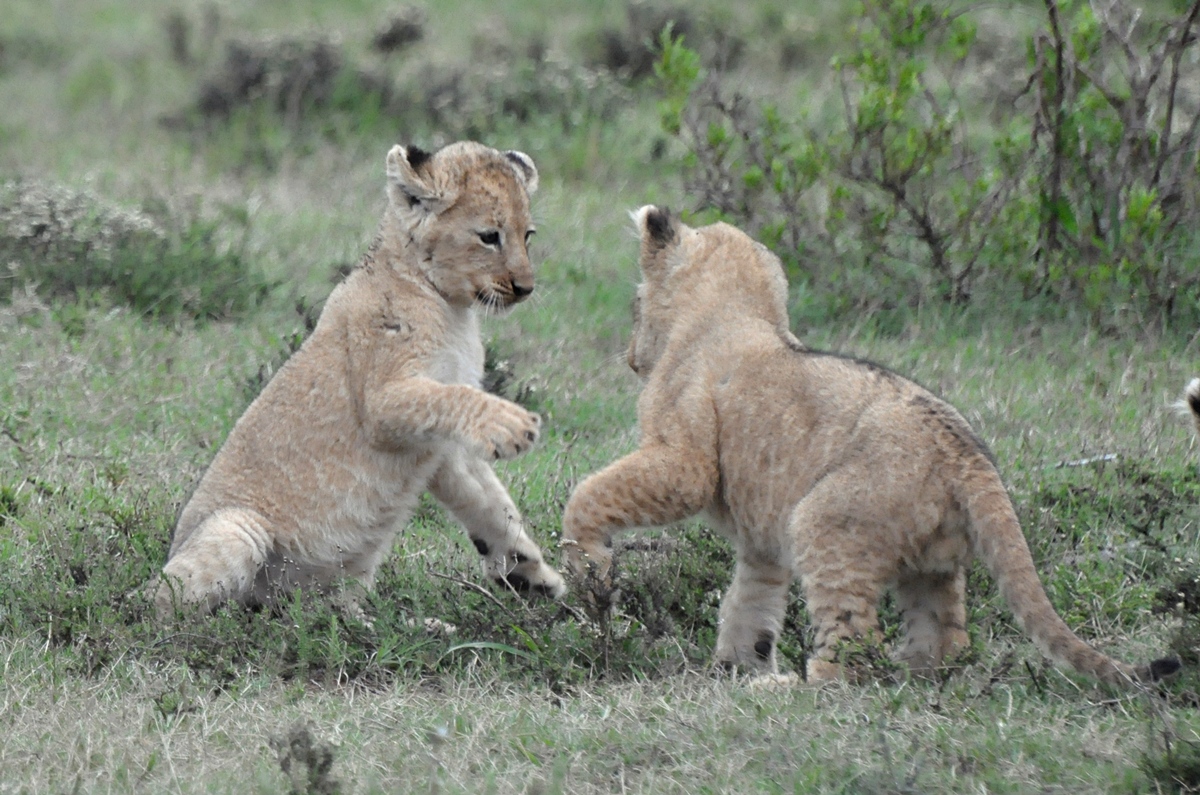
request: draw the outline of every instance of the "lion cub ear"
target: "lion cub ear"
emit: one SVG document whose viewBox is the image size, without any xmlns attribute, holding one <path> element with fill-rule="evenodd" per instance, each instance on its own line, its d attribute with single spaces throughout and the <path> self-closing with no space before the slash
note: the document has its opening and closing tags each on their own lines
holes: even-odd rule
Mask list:
<svg viewBox="0 0 1200 795">
<path fill-rule="evenodd" d="M 681 223 L 671 215 L 669 208 L 662 208 L 652 205 L 646 205 L 631 213 L 632 218 L 637 226 L 640 239 L 639 265 L 643 275 L 650 279 L 660 278 L 665 274 L 671 272 L 680 262 L 679 251 Z"/>
<path fill-rule="evenodd" d="M 528 195 L 532 196 L 536 191 L 539 184 L 538 172 L 532 159 L 525 153 L 515 150 L 507 150 L 503 154 L 513 166 L 524 186 Z"/>
<path fill-rule="evenodd" d="M 662 208 L 652 205 L 646 205 L 630 213 L 644 242 L 656 248 L 664 247 L 672 243 L 678 236 L 678 225 L 669 208 Z"/>
<path fill-rule="evenodd" d="M 432 159 L 432 155 L 415 146 L 405 147 L 396 144 L 388 153 L 386 160 L 387 186 L 390 201 L 396 207 L 406 210 L 421 209 L 436 214 L 449 205 L 453 198 L 433 184 L 425 168 L 426 176 L 421 175 L 422 168 Z"/>
</svg>

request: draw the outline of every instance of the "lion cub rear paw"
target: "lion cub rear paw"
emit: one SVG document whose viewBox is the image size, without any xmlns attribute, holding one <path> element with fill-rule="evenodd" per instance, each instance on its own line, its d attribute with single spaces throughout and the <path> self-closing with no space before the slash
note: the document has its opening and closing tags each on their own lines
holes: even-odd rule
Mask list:
<svg viewBox="0 0 1200 795">
<path fill-rule="evenodd" d="M 537 442 L 541 421 L 539 416 L 514 403 L 501 399 L 497 399 L 493 404 L 493 410 L 484 421 L 482 445 L 484 456 L 492 460 L 511 459 L 527 451 Z"/>
</svg>

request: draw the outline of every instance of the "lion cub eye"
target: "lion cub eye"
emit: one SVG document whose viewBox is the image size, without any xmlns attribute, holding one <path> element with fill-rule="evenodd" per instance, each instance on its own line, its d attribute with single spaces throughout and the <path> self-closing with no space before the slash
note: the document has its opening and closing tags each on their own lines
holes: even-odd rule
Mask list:
<svg viewBox="0 0 1200 795">
<path fill-rule="evenodd" d="M 482 232 L 477 233 L 480 240 L 486 246 L 498 248 L 500 247 L 501 240 L 499 232 L 494 230 Z"/>
</svg>

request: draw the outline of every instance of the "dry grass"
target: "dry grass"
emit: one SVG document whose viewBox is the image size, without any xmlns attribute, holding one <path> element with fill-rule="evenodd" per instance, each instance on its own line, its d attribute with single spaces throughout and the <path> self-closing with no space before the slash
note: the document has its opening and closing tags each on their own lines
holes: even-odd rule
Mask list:
<svg viewBox="0 0 1200 795">
<path fill-rule="evenodd" d="M 802 686 L 779 690 L 691 674 L 651 683 L 600 685 L 566 697 L 492 680 L 483 664 L 454 679 L 400 685 L 385 692 L 319 688 L 263 680 L 248 670 L 226 690 L 210 691 L 183 671 L 120 665 L 99 680 L 59 679 L 52 670 L 31 670 L 13 658 L 36 653 L 28 644 L 5 641 L 4 744 L 0 753 L 0 769 L 7 771 L 0 791 L 171 792 L 276 792 L 287 782 L 271 746 L 295 726 L 308 724 L 314 741 L 333 746 L 332 776 L 354 792 L 552 792 L 591 793 L 1008 791 L 1126 792 L 1147 733 L 1163 708 L 1144 696 L 1100 698 L 1086 690 L 1037 695 L 1020 681 L 989 682 L 986 676 L 970 675 L 945 686 Z M 1197 721 L 1176 719 L 1173 728 L 1179 738 L 1196 740 Z"/>
</svg>

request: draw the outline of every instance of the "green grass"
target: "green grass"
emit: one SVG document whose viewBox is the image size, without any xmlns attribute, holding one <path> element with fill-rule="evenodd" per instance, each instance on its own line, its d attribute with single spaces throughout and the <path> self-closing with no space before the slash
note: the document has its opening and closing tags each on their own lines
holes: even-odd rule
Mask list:
<svg viewBox="0 0 1200 795">
<path fill-rule="evenodd" d="M 497 792 L 1159 792 L 1194 788 L 1200 688 L 1191 669 L 1161 695 L 1115 693 L 1049 668 L 1018 630 L 987 575 L 971 572 L 971 648 L 944 682 L 760 689 L 708 673 L 719 595 L 729 578 L 733 552 L 699 522 L 632 535 L 621 556 L 625 607 L 604 633 L 558 605 L 522 602 L 486 588 L 472 546 L 432 500 L 424 501 L 383 567 L 369 605 L 373 628 L 343 618 L 326 600 L 300 594 L 277 613 L 226 608 L 211 616 L 155 624 L 140 588 L 162 566 L 175 514 L 245 406 L 306 327 L 303 306 L 320 306 L 336 268 L 358 261 L 383 211 L 383 155 L 396 139 L 432 146 L 459 131 L 434 128 L 425 116 L 356 121 L 363 105 L 287 120 L 261 106 L 202 131 L 160 123 L 189 106 L 234 37 L 339 32 L 346 59 L 409 79 L 424 66 L 456 67 L 487 54 L 505 29 L 516 53 L 537 38 L 560 63 L 577 68 L 604 29 L 624 30 L 624 6 L 517 1 L 431 4 L 425 40 L 391 61 L 368 51 L 370 37 L 392 7 L 383 2 L 223 5 L 215 39 L 205 45 L 202 12 L 187 10 L 195 56 L 189 65 L 171 60 L 160 7 L 149 3 L 65 3 L 49 16 L 40 5 L 16 0 L 0 19 L 0 180 L 21 177 L 88 193 L 121 210 L 212 232 L 201 254 L 232 252 L 272 289 L 234 314 L 160 315 L 110 292 L 78 297 L 14 279 L 0 263 L 0 654 L 0 792 Z M 874 359 L 912 377 L 955 403 L 994 450 L 1054 604 L 1083 637 L 1121 658 L 1141 662 L 1173 649 L 1197 663 L 1200 490 L 1192 429 L 1168 408 L 1194 373 L 1197 346 L 1191 336 L 1112 335 L 1063 309 L 1018 302 L 951 313 L 933 306 L 884 314 L 812 315 L 796 290 L 797 333 L 809 344 Z M 543 413 L 545 433 L 536 450 L 497 469 L 552 559 L 564 504 L 580 479 L 635 446 L 636 379 L 623 363 L 637 255 L 627 211 L 650 201 L 685 209 L 676 146 L 659 132 L 654 89 L 633 83 L 612 116 L 593 109 L 564 130 L 561 107 L 489 123 L 487 144 L 524 149 L 539 163 L 542 186 L 534 201 L 538 287 L 531 301 L 483 326 L 494 358 L 506 362 L 506 392 Z M 829 83 L 824 60 L 837 49 L 846 10 L 820 3 L 810 18 L 761 3 L 741 20 L 707 2 L 695 13 L 752 42 L 735 74 L 748 88 L 796 98 Z M 780 647 L 783 667 L 800 670 L 810 646 L 802 598 L 794 590 Z M 456 625 L 451 637 L 425 633 L 426 617 Z M 327 748 L 331 769 L 310 775 L 308 763 Z M 895 613 L 884 603 L 886 631 L 895 633 Z M 1113 454 L 1108 462 L 1058 466 Z"/>
</svg>

